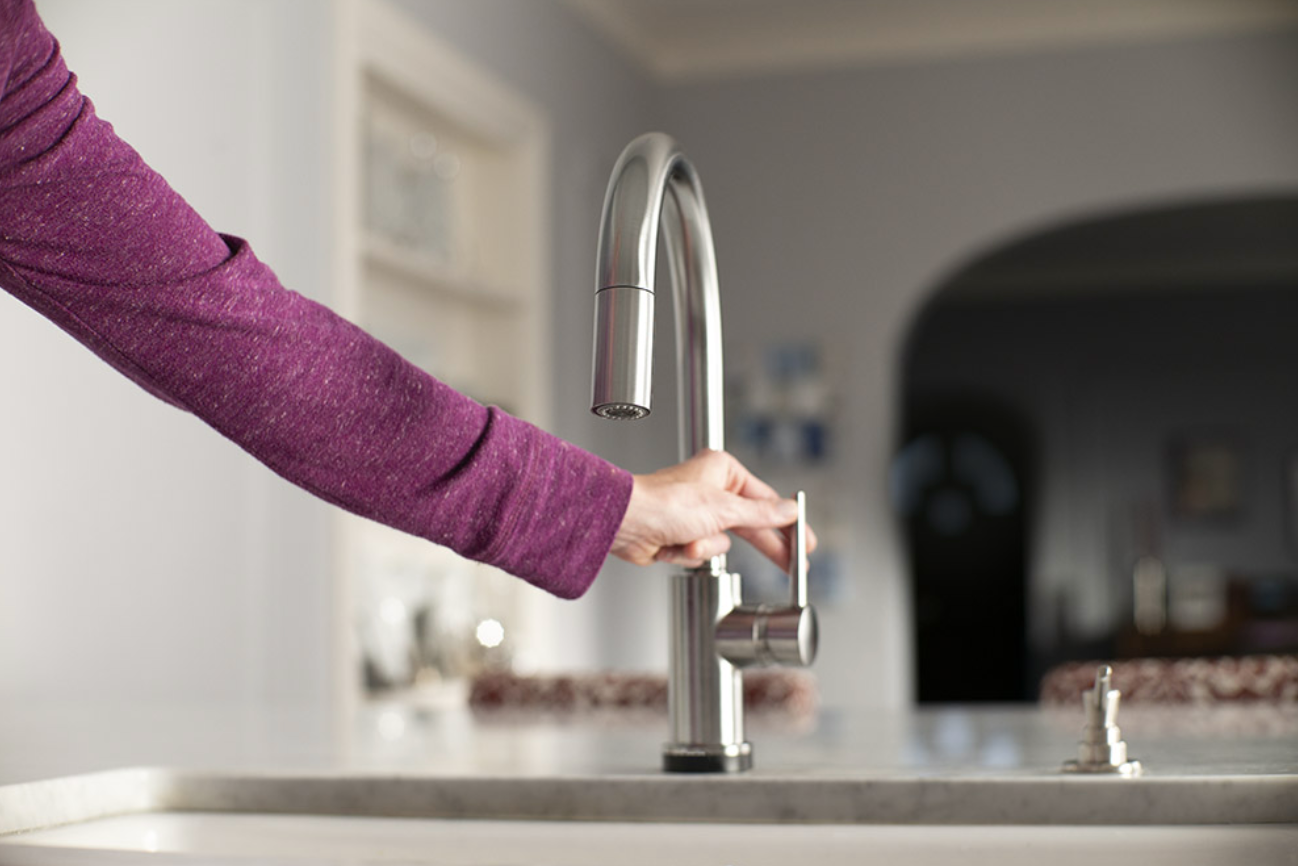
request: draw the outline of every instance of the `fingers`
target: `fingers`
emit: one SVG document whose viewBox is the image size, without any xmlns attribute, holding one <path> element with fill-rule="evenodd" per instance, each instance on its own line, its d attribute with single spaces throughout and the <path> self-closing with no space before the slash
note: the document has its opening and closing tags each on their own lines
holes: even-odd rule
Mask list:
<svg viewBox="0 0 1298 866">
<path fill-rule="evenodd" d="M 788 526 L 797 520 L 797 504 L 795 500 L 782 499 L 777 496 L 758 499 L 750 499 L 732 495 L 728 496 L 722 517 L 725 529 L 750 528 L 774 528 Z"/>
<path fill-rule="evenodd" d="M 790 545 L 783 534 L 773 529 L 735 528 L 734 533 L 745 541 L 782 570 L 787 570 L 790 557 Z"/>
<path fill-rule="evenodd" d="M 744 467 L 741 461 L 726 453 L 728 460 L 728 488 L 748 502 L 748 507 L 738 509 L 741 518 L 730 523 L 729 528 L 783 570 L 789 571 L 791 567 L 792 546 L 790 535 L 775 530 L 795 524 L 797 517 L 797 505 L 795 500 L 781 498 L 775 490 Z M 807 526 L 806 547 L 808 554 L 815 550 L 818 541 L 813 529 Z"/>
<path fill-rule="evenodd" d="M 660 548 L 654 557 L 654 561 L 690 568 L 701 566 L 710 558 L 726 553 L 731 547 L 729 536 L 723 533 L 712 537 L 692 542 L 686 545 L 676 545 Z M 736 527 L 732 532 L 747 542 L 778 567 L 787 572 L 791 570 L 792 545 L 787 535 L 775 529 L 763 528 Z M 815 550 L 818 542 L 814 532 L 808 527 L 807 538 L 808 555 Z"/>
<path fill-rule="evenodd" d="M 792 549 L 788 534 L 777 530 L 795 524 L 797 517 L 797 500 L 783 498 L 769 485 L 753 474 L 734 456 L 722 451 L 704 451 L 691 459 L 692 468 L 705 478 L 717 472 L 725 474 L 721 485 L 729 493 L 711 507 L 720 520 L 722 529 L 729 530 L 746 541 L 782 570 L 789 571 Z M 683 545 L 672 548 L 671 552 L 659 557 L 659 561 L 692 567 L 726 550 L 714 545 L 706 548 L 699 542 L 699 546 Z M 807 527 L 807 549 L 809 553 L 815 549 L 817 541 L 814 531 Z"/>
<path fill-rule="evenodd" d="M 703 451 L 683 463 L 645 476 L 636 476 L 630 502 L 610 552 L 632 563 L 664 562 L 685 567 L 696 567 L 730 549 L 729 530 L 744 539 L 783 570 L 790 560 L 790 545 L 785 535 L 775 530 L 796 523 L 797 501 L 783 498 L 772 488 L 751 473 L 734 456 L 722 451 Z M 808 551 L 815 548 L 815 535 L 808 530 Z"/>
<path fill-rule="evenodd" d="M 693 541 L 684 545 L 675 545 L 661 548 L 655 556 L 655 561 L 691 568 L 700 566 L 713 557 L 726 553 L 731 546 L 730 537 L 723 532 L 710 537 Z"/>
<path fill-rule="evenodd" d="M 737 528 L 732 531 L 781 569 L 787 572 L 791 570 L 791 562 L 792 546 L 788 535 L 775 529 Z M 808 526 L 807 531 L 807 553 L 812 553 L 816 548 L 818 541 L 814 531 Z"/>
</svg>

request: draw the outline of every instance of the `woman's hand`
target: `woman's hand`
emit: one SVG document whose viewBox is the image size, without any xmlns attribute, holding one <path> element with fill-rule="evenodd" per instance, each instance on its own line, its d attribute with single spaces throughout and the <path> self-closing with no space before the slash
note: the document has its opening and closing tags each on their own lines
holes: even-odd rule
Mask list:
<svg viewBox="0 0 1298 866">
<path fill-rule="evenodd" d="M 737 459 L 723 451 L 703 451 L 681 464 L 646 475 L 636 475 L 629 505 L 610 552 L 640 566 L 662 561 L 693 568 L 730 549 L 728 530 L 743 538 L 782 569 L 787 569 L 791 549 L 787 535 L 777 530 L 797 522 L 797 506 L 795 500 L 781 498 L 773 489 L 750 473 Z M 815 535 L 808 527 L 807 550 L 815 549 Z"/>
</svg>

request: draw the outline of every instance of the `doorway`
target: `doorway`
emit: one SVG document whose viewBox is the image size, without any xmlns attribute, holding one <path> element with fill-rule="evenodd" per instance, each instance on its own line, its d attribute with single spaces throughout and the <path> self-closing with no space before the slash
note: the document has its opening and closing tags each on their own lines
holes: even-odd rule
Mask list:
<svg viewBox="0 0 1298 866">
<path fill-rule="evenodd" d="M 1031 454 L 1030 431 L 1014 413 L 991 399 L 956 395 L 916 400 L 905 407 L 905 437 L 893 467 L 893 496 L 903 525 L 906 554 L 910 564 L 917 693 L 919 703 L 1028 700 L 1026 644 L 1027 552 Z"/>
<path fill-rule="evenodd" d="M 943 283 L 910 331 L 902 368 L 902 426 L 893 465 L 894 502 L 909 561 L 919 702 L 1034 700 L 1040 676 L 1054 664 L 1073 660 L 1294 651 L 1298 646 L 1298 508 L 1281 480 L 1298 474 L 1298 404 L 1291 400 L 1298 345 L 1291 335 L 1298 318 L 1298 199 L 1291 195 L 1194 202 L 1103 215 L 1031 233 L 984 253 Z M 1207 505 L 1187 492 L 1204 454 L 1230 470 Z M 1141 594 L 1139 565 L 1154 563 L 1160 576 L 1157 594 Z"/>
</svg>

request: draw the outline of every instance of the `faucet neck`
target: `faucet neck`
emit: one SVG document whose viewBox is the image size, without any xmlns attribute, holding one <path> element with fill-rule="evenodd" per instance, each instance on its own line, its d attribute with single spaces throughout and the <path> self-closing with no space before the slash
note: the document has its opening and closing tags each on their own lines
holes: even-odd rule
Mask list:
<svg viewBox="0 0 1298 866">
<path fill-rule="evenodd" d="M 650 410 L 655 277 L 659 229 L 663 232 L 675 300 L 680 455 L 683 460 L 704 449 L 724 450 L 724 419 L 721 320 L 716 262 L 711 229 L 697 172 L 672 138 L 662 133 L 649 133 L 631 141 L 615 165 L 604 202 L 599 242 L 593 410 L 610 417 L 644 417 Z"/>
</svg>

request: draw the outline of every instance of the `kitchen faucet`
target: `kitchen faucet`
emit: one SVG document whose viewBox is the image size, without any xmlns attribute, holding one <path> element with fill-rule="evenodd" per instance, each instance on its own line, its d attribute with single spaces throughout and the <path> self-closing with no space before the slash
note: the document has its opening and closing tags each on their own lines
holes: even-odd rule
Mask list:
<svg viewBox="0 0 1298 866">
<path fill-rule="evenodd" d="M 672 137 L 650 132 L 631 141 L 615 164 L 603 204 L 597 261 L 592 411 L 606 419 L 633 420 L 648 416 L 651 406 L 656 258 L 659 227 L 663 228 L 675 303 L 680 457 L 684 460 L 705 449 L 724 450 L 723 372 L 720 304 L 713 238 L 697 172 Z M 806 602 L 805 495 L 798 493 L 799 517 L 792 536 L 789 605 L 742 605 L 740 575 L 728 572 L 725 555 L 715 556 L 705 565 L 672 575 L 669 662 L 670 741 L 664 746 L 663 769 L 676 772 L 738 772 L 752 767 L 752 747 L 744 736 L 742 668 L 766 664 L 809 665 L 815 657 L 818 637 L 815 610 Z"/>
</svg>

